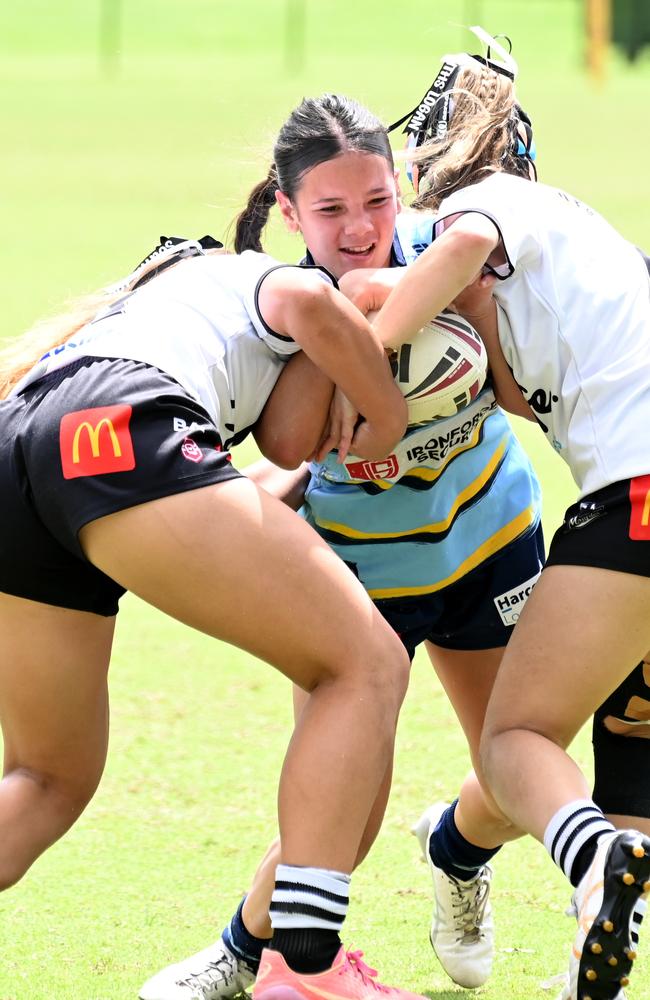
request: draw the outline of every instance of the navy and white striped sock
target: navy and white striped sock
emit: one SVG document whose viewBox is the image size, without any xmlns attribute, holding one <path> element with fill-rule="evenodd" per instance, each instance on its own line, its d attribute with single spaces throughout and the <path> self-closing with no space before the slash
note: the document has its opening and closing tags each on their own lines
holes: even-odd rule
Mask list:
<svg viewBox="0 0 650 1000">
<path fill-rule="evenodd" d="M 331 966 L 341 946 L 339 934 L 348 909 L 350 876 L 339 872 L 309 867 L 282 865 L 276 867 L 276 879 L 270 907 L 273 936 L 270 947 L 282 954 L 290 968 L 298 972 L 313 973 L 323 971 Z"/>
<path fill-rule="evenodd" d="M 601 810 L 590 800 L 575 800 L 559 809 L 549 823 L 544 834 L 544 845 L 554 861 L 561 869 L 575 888 L 592 861 L 599 840 L 603 835 L 615 832 L 615 828 L 605 817 Z"/>
<path fill-rule="evenodd" d="M 347 912 L 349 901 L 350 876 L 342 873 L 317 868 L 289 866 L 280 864 L 276 869 L 276 879 L 270 907 L 271 922 L 274 929 L 319 928 L 340 931 Z"/>
</svg>

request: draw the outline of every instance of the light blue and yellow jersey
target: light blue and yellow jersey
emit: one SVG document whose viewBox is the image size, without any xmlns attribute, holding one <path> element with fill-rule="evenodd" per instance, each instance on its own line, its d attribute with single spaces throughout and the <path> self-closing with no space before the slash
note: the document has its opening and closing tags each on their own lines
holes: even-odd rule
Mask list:
<svg viewBox="0 0 650 1000">
<path fill-rule="evenodd" d="M 311 479 L 306 494 L 302 515 L 355 571 L 373 600 L 432 594 L 462 579 L 466 574 L 506 550 L 510 544 L 537 529 L 541 512 L 540 488 L 529 461 L 496 402 L 492 389 L 486 386 L 476 399 L 457 415 L 409 429 L 404 439 L 385 460 L 373 463 L 350 458 L 340 465 L 333 453 L 321 464 L 313 464 Z M 410 263 L 431 240 L 432 219 L 405 212 L 399 219 L 393 257 L 396 263 Z"/>
</svg>

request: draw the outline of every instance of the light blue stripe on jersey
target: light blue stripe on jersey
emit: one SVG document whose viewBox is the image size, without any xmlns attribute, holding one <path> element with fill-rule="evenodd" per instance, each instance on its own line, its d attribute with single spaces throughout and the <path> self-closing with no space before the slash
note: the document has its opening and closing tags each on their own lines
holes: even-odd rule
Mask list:
<svg viewBox="0 0 650 1000">
<path fill-rule="evenodd" d="M 346 562 L 354 564 L 363 584 L 374 599 L 433 593 L 452 584 L 538 525 L 540 514 L 540 492 L 529 461 L 513 435 L 505 416 L 497 407 L 491 389 L 487 389 L 460 415 L 411 430 L 389 458 L 380 464 L 350 460 L 340 466 L 332 454 L 320 465 L 313 467 L 303 515 Z"/>
<path fill-rule="evenodd" d="M 491 388 L 486 387 L 471 404 L 454 417 L 442 419 L 422 427 L 410 428 L 405 438 L 385 461 L 371 464 L 350 458 L 341 466 L 333 453 L 322 464 L 312 466 L 312 476 L 302 514 L 346 562 L 353 564 L 369 595 L 376 599 L 434 593 L 453 583 L 538 526 L 541 509 L 540 488 L 526 454 L 517 441 L 503 412 L 498 408 Z M 398 217 L 397 235 L 406 261 L 412 262 L 431 240 L 432 220 L 407 211 Z"/>
</svg>

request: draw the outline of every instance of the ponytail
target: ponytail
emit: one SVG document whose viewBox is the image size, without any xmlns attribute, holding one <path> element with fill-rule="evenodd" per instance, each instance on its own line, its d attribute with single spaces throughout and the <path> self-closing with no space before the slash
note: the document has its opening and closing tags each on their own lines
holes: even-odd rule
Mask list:
<svg viewBox="0 0 650 1000">
<path fill-rule="evenodd" d="M 455 107 L 446 133 L 439 139 L 434 138 L 409 155 L 409 159 L 419 163 L 419 190 L 412 207 L 436 210 L 443 199 L 454 191 L 475 183 L 497 171 L 520 172 L 520 163 L 512 153 L 514 120 L 516 103 L 512 81 L 486 67 L 480 67 L 478 71 L 465 67 L 459 74 L 454 88 L 450 91 Z"/>
<path fill-rule="evenodd" d="M 263 251 L 261 240 L 261 235 L 267 223 L 270 211 L 275 203 L 275 194 L 278 189 L 278 184 L 276 166 L 272 164 L 265 180 L 257 184 L 250 193 L 246 207 L 237 217 L 235 224 L 235 237 L 234 244 L 236 253 L 240 253 L 246 250 Z"/>
<path fill-rule="evenodd" d="M 0 400 L 5 399 L 13 388 L 44 354 L 66 342 L 69 338 L 91 320 L 102 309 L 121 296 L 116 294 L 112 299 L 102 290 L 88 295 L 75 301 L 66 312 L 51 318 L 40 321 L 17 340 L 0 351 Z"/>
<path fill-rule="evenodd" d="M 169 239 L 161 237 L 161 243 L 129 276 L 118 283 L 74 300 L 66 311 L 56 316 L 40 321 L 15 342 L 0 350 L 0 400 L 6 398 L 14 387 L 46 353 L 63 344 L 83 327 L 161 271 L 186 257 L 199 253 L 223 253 L 222 244 L 207 235 L 199 241 L 187 241 L 173 237 Z"/>
</svg>

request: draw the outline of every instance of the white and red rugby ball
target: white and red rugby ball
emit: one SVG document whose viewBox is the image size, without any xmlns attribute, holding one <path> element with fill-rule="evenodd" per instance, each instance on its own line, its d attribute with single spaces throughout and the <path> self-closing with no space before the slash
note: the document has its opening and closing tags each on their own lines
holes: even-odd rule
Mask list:
<svg viewBox="0 0 650 1000">
<path fill-rule="evenodd" d="M 402 344 L 397 350 L 392 363 L 395 379 L 407 401 L 409 425 L 426 423 L 439 418 L 453 416 L 475 399 L 485 382 L 488 363 L 487 353 L 483 341 L 469 322 L 455 313 L 445 311 L 429 322 L 409 341 Z"/>
</svg>

